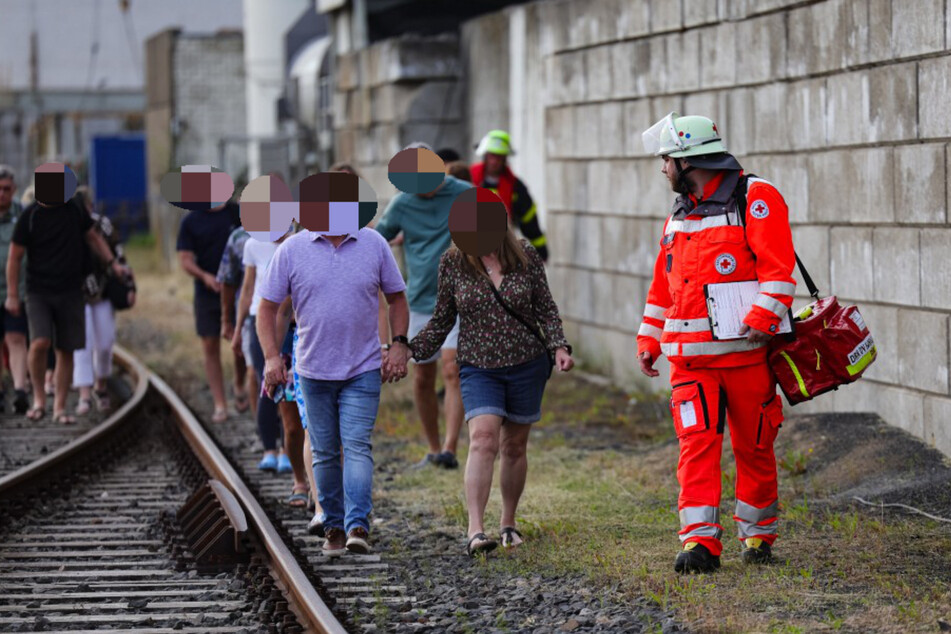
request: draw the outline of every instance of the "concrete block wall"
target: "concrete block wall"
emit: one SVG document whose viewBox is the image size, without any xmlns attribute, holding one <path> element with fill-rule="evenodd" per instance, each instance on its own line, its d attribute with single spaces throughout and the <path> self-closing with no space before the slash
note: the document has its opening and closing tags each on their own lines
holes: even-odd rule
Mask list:
<svg viewBox="0 0 951 634">
<path fill-rule="evenodd" d="M 435 146 L 461 148 L 464 138 L 464 86 L 460 80 L 461 72 L 458 38 L 454 36 L 408 37 L 382 41 L 367 48 L 336 56 L 336 86 L 334 98 L 335 160 L 350 162 L 373 187 L 377 195 L 380 215 L 397 191 L 387 178 L 387 166 L 392 156 L 411 142 L 422 141 Z"/>
<path fill-rule="evenodd" d="M 796 246 L 822 291 L 859 305 L 877 341 L 880 356 L 862 381 L 790 411 L 873 411 L 951 455 L 951 271 L 946 263 L 951 257 L 951 115 L 951 0 L 553 0 L 510 8 L 463 24 L 461 56 L 467 81 L 468 144 L 474 143 L 488 128 L 509 128 L 519 153 L 511 162 L 538 200 L 552 255 L 548 273 L 569 333 L 581 357 L 625 385 L 658 390 L 668 389 L 659 379 L 649 383 L 635 371 L 634 342 L 663 222 L 673 201 L 656 159 L 644 156 L 639 134 L 670 110 L 711 116 L 746 169 L 774 182 L 788 201 Z M 808 301 L 801 279 L 797 308 Z"/>
<path fill-rule="evenodd" d="M 174 116 L 180 123 L 181 131 L 175 143 L 175 158 L 178 165 L 188 163 L 217 165 L 218 159 L 218 141 L 223 137 L 242 134 L 246 127 L 246 110 L 243 96 L 245 88 L 243 37 L 241 33 L 210 36 L 181 36 L 176 39 L 172 57 Z M 240 175 L 232 172 L 231 177 L 236 178 Z"/>
</svg>

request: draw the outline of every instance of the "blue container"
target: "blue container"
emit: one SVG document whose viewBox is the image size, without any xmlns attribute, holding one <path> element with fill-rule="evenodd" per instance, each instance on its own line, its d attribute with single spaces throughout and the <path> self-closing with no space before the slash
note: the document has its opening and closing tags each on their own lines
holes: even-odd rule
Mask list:
<svg viewBox="0 0 951 634">
<path fill-rule="evenodd" d="M 147 232 L 149 228 L 147 201 L 147 185 L 145 135 L 138 133 L 117 135 L 99 136 L 93 137 L 89 161 L 89 181 L 96 199 L 98 212 L 107 216 L 119 232 L 120 240 L 125 241 L 131 234 Z"/>
</svg>

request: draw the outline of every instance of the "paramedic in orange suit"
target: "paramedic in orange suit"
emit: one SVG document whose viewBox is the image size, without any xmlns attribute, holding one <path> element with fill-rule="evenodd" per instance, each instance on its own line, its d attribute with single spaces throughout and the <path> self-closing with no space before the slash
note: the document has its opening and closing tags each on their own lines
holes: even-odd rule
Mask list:
<svg viewBox="0 0 951 634">
<path fill-rule="evenodd" d="M 637 341 L 640 370 L 650 378 L 659 375 L 653 366 L 663 353 L 671 364 L 671 407 L 680 447 L 678 470 L 681 550 L 675 561 L 676 572 L 711 572 L 720 567 L 722 525 L 720 519 L 722 439 L 728 424 L 737 468 L 735 519 L 745 563 L 769 563 L 778 527 L 777 471 L 773 444 L 783 418 L 782 404 L 766 360 L 767 345 L 791 306 L 795 285 L 792 275 L 795 260 L 787 207 L 780 193 L 767 181 L 745 174 L 736 159 L 726 151 L 715 124 L 706 117 L 670 114 L 643 134 L 645 149 L 663 159 L 662 172 L 678 195 L 664 229 Z M 705 284 L 758 281 L 756 300 L 743 320 L 742 338 L 722 340 L 713 338 L 704 292 Z"/>
</svg>

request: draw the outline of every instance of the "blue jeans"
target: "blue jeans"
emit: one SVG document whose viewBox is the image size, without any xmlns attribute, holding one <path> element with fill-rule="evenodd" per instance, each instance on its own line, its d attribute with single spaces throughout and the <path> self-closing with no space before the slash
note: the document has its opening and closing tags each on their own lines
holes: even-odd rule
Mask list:
<svg viewBox="0 0 951 634">
<path fill-rule="evenodd" d="M 313 456 L 313 469 L 319 493 L 319 501 L 324 513 L 324 525 L 328 528 L 342 528 L 347 532 L 359 526 L 369 531 L 368 517 L 372 509 L 371 497 L 373 466 L 371 435 L 378 409 L 381 389 L 381 375 L 379 370 L 372 370 L 346 380 L 315 380 L 300 376 L 301 388 L 307 411 L 308 426 Z M 344 454 L 343 466 L 340 459 L 341 446 Z"/>
</svg>

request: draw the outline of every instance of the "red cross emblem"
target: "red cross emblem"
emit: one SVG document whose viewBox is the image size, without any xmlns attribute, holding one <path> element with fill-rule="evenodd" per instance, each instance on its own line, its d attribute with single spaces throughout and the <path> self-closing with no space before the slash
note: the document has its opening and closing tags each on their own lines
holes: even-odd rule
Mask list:
<svg viewBox="0 0 951 634">
<path fill-rule="evenodd" d="M 769 208 L 765 201 L 761 200 L 757 200 L 752 203 L 750 209 L 750 213 L 753 217 L 757 219 L 761 219 L 766 218 L 769 214 Z"/>
</svg>

